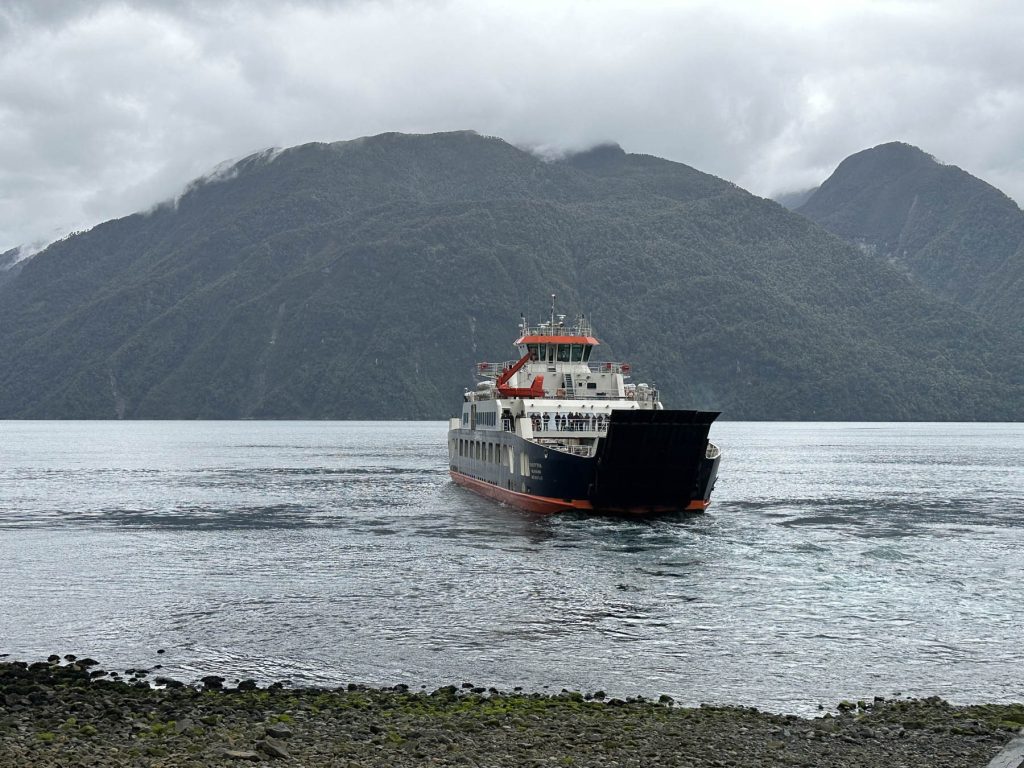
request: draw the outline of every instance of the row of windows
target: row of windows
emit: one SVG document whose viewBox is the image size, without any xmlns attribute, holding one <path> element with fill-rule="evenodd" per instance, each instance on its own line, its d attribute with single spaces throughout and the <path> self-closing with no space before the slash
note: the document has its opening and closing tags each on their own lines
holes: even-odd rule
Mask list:
<svg viewBox="0 0 1024 768">
<path fill-rule="evenodd" d="M 511 447 L 485 441 L 460 438 L 458 442 L 458 453 L 459 457 L 465 457 L 497 465 L 501 464 L 503 453 L 510 472 L 514 472 L 514 454 Z M 524 476 L 529 476 L 529 462 L 527 452 L 522 452 L 520 456 L 520 473 Z"/>
<path fill-rule="evenodd" d="M 492 411 L 490 412 L 478 412 L 476 416 L 476 421 L 477 425 L 490 426 L 496 426 L 496 412 Z"/>
<path fill-rule="evenodd" d="M 585 362 L 589 360 L 593 346 L 588 344 L 528 344 L 527 347 L 532 359 L 544 362 Z"/>
<path fill-rule="evenodd" d="M 494 443 L 477 440 L 461 439 L 459 439 L 458 454 L 459 456 L 471 458 L 489 463 L 501 464 L 501 446 Z"/>
</svg>

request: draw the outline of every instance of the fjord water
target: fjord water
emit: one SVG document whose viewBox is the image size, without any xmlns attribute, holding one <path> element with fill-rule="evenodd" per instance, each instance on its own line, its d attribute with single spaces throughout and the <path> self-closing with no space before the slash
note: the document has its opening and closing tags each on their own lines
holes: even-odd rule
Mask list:
<svg viewBox="0 0 1024 768">
<path fill-rule="evenodd" d="M 1019 585 L 1024 566 L 1024 424 L 902 424 L 716 423 L 711 436 L 726 452 L 710 512 L 644 521 L 573 516 L 537 517 L 477 497 L 448 481 L 443 423 L 231 422 L 0 422 L 0 652 L 30 660 L 68 651 L 96 657 L 111 670 L 162 664 L 161 672 L 190 681 L 210 673 L 307 684 L 441 685 L 466 682 L 505 689 L 607 691 L 611 696 L 670 694 L 683 703 L 719 702 L 801 713 L 871 695 L 938 695 L 959 703 L 1024 699 L 1024 606 Z"/>
</svg>

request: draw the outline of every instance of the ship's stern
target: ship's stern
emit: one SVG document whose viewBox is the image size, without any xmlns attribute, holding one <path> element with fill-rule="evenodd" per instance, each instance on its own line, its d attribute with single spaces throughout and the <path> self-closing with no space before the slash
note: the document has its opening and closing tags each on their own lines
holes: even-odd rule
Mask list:
<svg viewBox="0 0 1024 768">
<path fill-rule="evenodd" d="M 617 410 L 612 412 L 607 435 L 598 446 L 594 479 L 590 495 L 595 510 L 641 514 L 685 510 L 703 510 L 708 505 L 717 474 L 722 452 L 708 441 L 708 433 L 719 412 L 680 410 Z"/>
</svg>

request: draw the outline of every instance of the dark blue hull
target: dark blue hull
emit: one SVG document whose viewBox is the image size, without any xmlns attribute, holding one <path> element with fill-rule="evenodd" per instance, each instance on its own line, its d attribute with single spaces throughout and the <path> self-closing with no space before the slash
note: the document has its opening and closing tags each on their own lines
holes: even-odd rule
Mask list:
<svg viewBox="0 0 1024 768">
<path fill-rule="evenodd" d="M 708 431 L 718 412 L 651 410 L 619 411 L 611 413 L 606 436 L 601 438 L 593 455 L 579 456 L 527 439 L 507 431 L 458 428 L 449 432 L 450 470 L 455 481 L 480 493 L 524 509 L 540 512 L 575 510 L 631 514 L 645 514 L 705 509 L 710 501 L 720 459 L 718 454 L 708 458 Z"/>
</svg>

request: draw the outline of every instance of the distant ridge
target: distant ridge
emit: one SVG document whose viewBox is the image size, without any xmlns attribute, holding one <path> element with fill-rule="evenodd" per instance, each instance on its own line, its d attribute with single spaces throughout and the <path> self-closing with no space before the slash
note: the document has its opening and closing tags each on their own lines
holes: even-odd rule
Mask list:
<svg viewBox="0 0 1024 768">
<path fill-rule="evenodd" d="M 788 209 L 793 210 L 799 209 L 817 191 L 818 187 L 813 187 L 807 189 L 779 194 L 774 197 L 774 200 Z"/>
<path fill-rule="evenodd" d="M 835 234 L 868 248 L 906 272 L 923 287 L 1007 328 L 1024 329 L 1024 214 L 1014 201 L 997 189 L 957 167 L 940 163 L 917 147 L 895 141 L 847 157 L 798 211 Z"/>
<path fill-rule="evenodd" d="M 194 183 L 175 201 L 65 239 L 31 258 L 0 290 L 0 418 L 442 418 L 454 413 L 478 361 L 510 358 L 518 315 L 544 312 L 551 292 L 564 312 L 586 311 L 602 341 L 601 357 L 632 361 L 637 380 L 655 383 L 669 406 L 723 410 L 730 419 L 1017 419 L 1024 399 L 1021 346 L 972 313 L 923 289 L 878 255 L 842 242 L 806 218 L 685 165 L 608 146 L 549 162 L 496 138 L 456 132 L 427 135 L 392 134 L 257 153 Z"/>
</svg>

